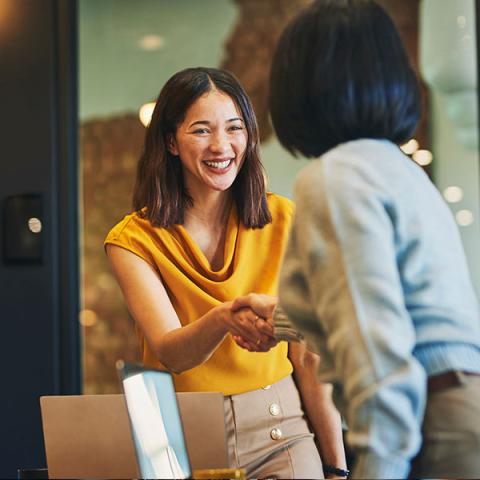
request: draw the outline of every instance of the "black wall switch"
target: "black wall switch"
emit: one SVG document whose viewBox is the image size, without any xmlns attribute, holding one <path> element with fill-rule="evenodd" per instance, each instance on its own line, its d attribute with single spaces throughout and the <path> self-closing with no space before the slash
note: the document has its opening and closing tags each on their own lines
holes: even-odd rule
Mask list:
<svg viewBox="0 0 480 480">
<path fill-rule="evenodd" d="M 23 195 L 16 195 L 5 198 L 3 208 L 3 256 L 4 262 L 8 264 L 15 263 L 24 263 L 28 264 L 37 263 L 42 263 L 43 259 L 43 202 L 41 194 L 25 194 Z"/>
</svg>

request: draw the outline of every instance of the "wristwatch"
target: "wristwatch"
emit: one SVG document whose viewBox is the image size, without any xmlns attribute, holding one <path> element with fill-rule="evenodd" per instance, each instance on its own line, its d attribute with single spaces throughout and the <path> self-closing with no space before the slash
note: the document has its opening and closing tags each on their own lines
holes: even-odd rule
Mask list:
<svg viewBox="0 0 480 480">
<path fill-rule="evenodd" d="M 343 477 L 347 478 L 349 476 L 350 472 L 348 469 L 344 469 L 338 468 L 334 466 L 326 464 L 324 464 L 323 467 L 323 471 L 325 475 L 328 474 L 333 474 L 339 477 Z"/>
</svg>

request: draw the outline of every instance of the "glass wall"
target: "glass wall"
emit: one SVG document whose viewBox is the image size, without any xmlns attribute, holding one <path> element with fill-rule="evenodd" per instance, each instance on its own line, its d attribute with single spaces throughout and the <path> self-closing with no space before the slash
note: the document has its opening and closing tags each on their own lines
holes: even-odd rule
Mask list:
<svg viewBox="0 0 480 480">
<path fill-rule="evenodd" d="M 267 171 L 270 190 L 291 197 L 294 176 L 307 162 L 302 159 L 294 159 L 280 147 L 271 130 L 266 105 L 270 60 L 277 39 L 287 21 L 311 0 L 174 0 L 79 0 L 79 72 L 80 148 L 82 188 L 82 310 L 80 317 L 83 339 L 84 393 L 107 393 L 120 391 L 114 365 L 117 358 L 133 361 L 139 360 L 135 329 L 109 267 L 103 248 L 103 240 L 110 228 L 130 212 L 136 163 L 142 147 L 144 127 L 139 118 L 140 107 L 154 100 L 165 81 L 176 71 L 191 66 L 211 66 L 227 68 L 237 75 L 251 97 L 258 116 L 262 138 L 262 155 Z M 479 225 L 478 156 L 476 113 L 476 62 L 473 0 L 381 0 L 399 27 L 414 65 L 422 79 L 426 113 L 413 139 L 404 149 L 425 169 L 449 203 L 460 227 L 476 287 L 480 291 L 480 260 L 475 254 L 475 246 L 480 237 Z"/>
<path fill-rule="evenodd" d="M 478 112 L 477 63 L 475 7 L 475 0 L 423 0 L 420 6 L 420 52 L 422 76 L 429 85 L 431 101 L 430 111 L 432 147 L 434 158 L 432 164 L 435 183 L 451 208 L 459 228 L 466 251 L 473 280 L 478 294 L 480 294 L 480 257 L 477 253 L 480 238 L 479 207 L 479 177 Z"/>
<path fill-rule="evenodd" d="M 192 66 L 226 66 L 239 77 L 253 100 L 260 122 L 264 162 L 269 173 L 269 185 L 271 190 L 291 196 L 292 180 L 304 162 L 293 159 L 280 148 L 269 127 L 265 104 L 269 62 L 276 39 L 286 22 L 307 0 L 237 1 L 219 0 L 79 0 L 79 72 L 80 148 L 82 187 L 82 310 L 80 319 L 83 336 L 84 393 L 108 393 L 120 390 L 114 367 L 116 359 L 139 360 L 135 330 L 105 256 L 103 248 L 103 240 L 110 228 L 131 211 L 131 197 L 136 165 L 142 147 L 144 128 L 139 118 L 139 110 L 143 105 L 153 101 L 168 78 L 177 71 Z"/>
</svg>

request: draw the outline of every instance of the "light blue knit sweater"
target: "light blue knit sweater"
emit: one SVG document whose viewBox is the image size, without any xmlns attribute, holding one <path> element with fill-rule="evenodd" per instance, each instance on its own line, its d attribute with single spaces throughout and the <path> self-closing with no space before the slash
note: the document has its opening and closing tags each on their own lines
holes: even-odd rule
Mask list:
<svg viewBox="0 0 480 480">
<path fill-rule="evenodd" d="M 280 305 L 321 355 L 321 379 L 336 384 L 336 402 L 349 427 L 348 441 L 359 455 L 352 478 L 407 478 L 410 462 L 421 445 L 421 426 L 426 400 L 426 376 L 453 369 L 480 372 L 480 317 L 457 227 L 447 206 L 422 169 L 402 153 L 398 147 L 387 141 L 363 139 L 342 144 L 311 163 L 299 174 L 295 189 L 296 211 L 291 237 L 280 280 Z"/>
</svg>

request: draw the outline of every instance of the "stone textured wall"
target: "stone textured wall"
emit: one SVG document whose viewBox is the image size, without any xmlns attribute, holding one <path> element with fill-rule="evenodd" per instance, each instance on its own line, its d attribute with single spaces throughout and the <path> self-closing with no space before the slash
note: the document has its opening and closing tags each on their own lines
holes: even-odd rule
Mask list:
<svg viewBox="0 0 480 480">
<path fill-rule="evenodd" d="M 311 2 L 311 0 L 235 0 L 239 10 L 237 23 L 225 46 L 225 57 L 220 67 L 235 74 L 249 95 L 257 116 L 261 141 L 267 140 L 273 134 L 268 115 L 268 100 L 270 67 L 274 51 L 279 37 L 287 23 L 300 10 Z"/>
<path fill-rule="evenodd" d="M 257 117 L 262 141 L 269 139 L 273 133 L 268 111 L 268 87 L 271 62 L 277 41 L 286 24 L 300 10 L 309 4 L 313 0 L 234 0 L 239 10 L 238 19 L 234 29 L 225 46 L 225 58 L 220 66 L 235 74 L 247 91 L 252 101 Z M 389 12 L 399 30 L 414 68 L 419 72 L 418 53 L 418 12 L 419 0 L 378 0 L 381 5 Z M 415 135 L 422 148 L 429 148 L 430 142 L 428 127 L 428 115 L 424 114 Z M 428 109 L 428 92 L 423 82 L 421 85 L 424 105 L 426 113 Z"/>
<path fill-rule="evenodd" d="M 129 115 L 116 118 L 90 121 L 83 124 L 80 130 L 81 177 L 83 181 L 82 190 L 82 210 L 83 229 L 82 240 L 83 262 L 82 291 L 83 309 L 79 317 L 83 328 L 84 354 L 83 358 L 84 374 L 84 393 L 93 394 L 119 392 L 119 386 L 114 363 L 119 357 L 131 361 L 139 361 L 138 348 L 133 322 L 129 316 L 119 288 L 113 276 L 103 248 L 103 241 L 110 228 L 131 211 L 131 197 L 134 181 L 137 161 L 141 151 L 145 130 L 136 116 Z"/>
</svg>

